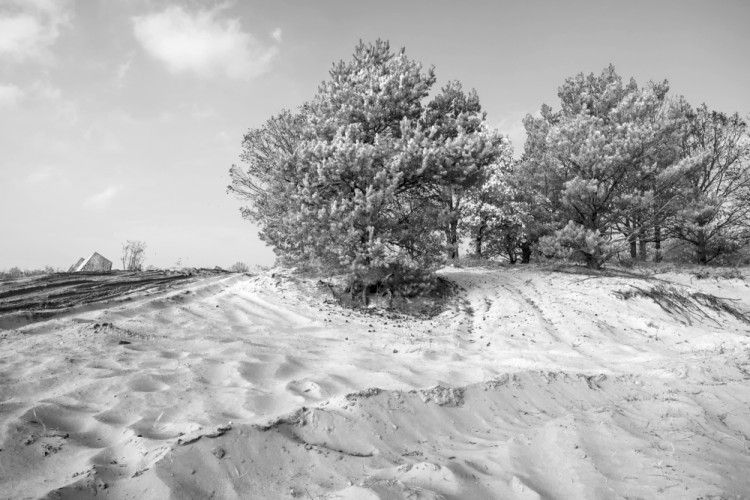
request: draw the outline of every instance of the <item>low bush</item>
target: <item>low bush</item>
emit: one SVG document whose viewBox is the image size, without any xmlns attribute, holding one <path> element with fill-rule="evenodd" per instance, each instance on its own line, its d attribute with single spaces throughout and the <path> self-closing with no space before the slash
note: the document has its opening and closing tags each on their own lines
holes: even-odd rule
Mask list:
<svg viewBox="0 0 750 500">
<path fill-rule="evenodd" d="M 247 273 L 249 270 L 249 268 L 245 263 L 241 262 L 236 262 L 236 263 L 229 267 L 229 271 L 239 273 Z"/>
<path fill-rule="evenodd" d="M 391 273 L 380 277 L 369 276 L 367 284 L 360 280 L 342 275 L 318 281 L 320 288 L 329 291 L 336 302 L 343 307 L 362 310 L 376 310 L 381 309 L 415 316 L 430 317 L 442 311 L 446 303 L 454 295 L 457 286 L 447 279 L 433 274 L 415 272 L 409 273 L 402 270 L 401 274 Z"/>
</svg>

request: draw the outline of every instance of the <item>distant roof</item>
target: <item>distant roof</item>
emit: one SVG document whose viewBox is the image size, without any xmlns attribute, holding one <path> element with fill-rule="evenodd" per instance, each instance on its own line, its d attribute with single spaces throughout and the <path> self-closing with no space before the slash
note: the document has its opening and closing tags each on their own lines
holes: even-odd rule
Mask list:
<svg viewBox="0 0 750 500">
<path fill-rule="evenodd" d="M 95 262 L 99 265 L 93 267 L 97 267 L 106 268 L 107 271 L 111 270 L 112 262 L 107 259 L 97 252 L 93 252 L 88 258 L 84 259 L 77 264 L 75 268 L 72 272 L 81 272 L 85 268 L 91 263 Z"/>
</svg>

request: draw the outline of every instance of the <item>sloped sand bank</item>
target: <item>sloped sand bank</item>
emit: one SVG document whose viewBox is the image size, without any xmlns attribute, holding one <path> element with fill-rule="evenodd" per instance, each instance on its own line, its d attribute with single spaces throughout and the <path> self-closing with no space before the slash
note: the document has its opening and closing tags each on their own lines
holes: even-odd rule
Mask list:
<svg viewBox="0 0 750 500">
<path fill-rule="evenodd" d="M 732 498 L 750 496 L 750 324 L 707 307 L 670 312 L 644 297 L 623 300 L 618 292 L 664 284 L 686 292 L 699 291 L 728 299 L 737 310 L 750 310 L 749 289 L 741 279 L 694 280 L 688 275 L 663 275 L 647 279 L 624 275 L 602 277 L 521 268 L 493 270 L 447 270 L 443 273 L 464 288 L 452 308 L 434 319 L 417 320 L 388 315 L 366 315 L 340 310 L 313 284 L 280 274 L 252 277 L 236 275 L 213 276 L 95 310 L 77 310 L 0 333 L 0 498 L 620 498 Z"/>
<path fill-rule="evenodd" d="M 71 273 L 56 273 L 39 276 L 7 280 L 0 283 L 0 329 L 16 328 L 52 317 L 59 317 L 70 311 L 80 312 L 86 309 L 99 309 L 109 306 L 114 302 L 132 300 L 132 295 L 140 295 L 158 292 L 218 275 L 225 275 L 226 271 L 202 269 L 188 269 L 176 271 L 167 271 L 159 270 L 139 272 L 128 271 Z"/>
</svg>

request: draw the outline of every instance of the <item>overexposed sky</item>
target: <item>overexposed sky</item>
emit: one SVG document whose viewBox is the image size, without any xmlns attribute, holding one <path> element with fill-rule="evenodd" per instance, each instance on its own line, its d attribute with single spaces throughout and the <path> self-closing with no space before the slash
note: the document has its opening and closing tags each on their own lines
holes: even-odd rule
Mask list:
<svg viewBox="0 0 750 500">
<path fill-rule="evenodd" d="M 225 193 L 230 165 L 238 162 L 243 134 L 284 108 L 293 108 L 312 97 L 334 61 L 349 58 L 358 40 L 386 39 L 426 66 L 435 65 L 439 87 L 454 78 L 477 90 L 490 123 L 510 136 L 518 152 L 524 139 L 521 117 L 547 103 L 557 108 L 556 90 L 565 78 L 580 72 L 599 72 L 610 62 L 624 78 L 669 80 L 673 94 L 682 94 L 692 103 L 746 116 L 750 110 L 750 66 L 745 63 L 750 45 L 750 0 L 520 1 L 391 0 L 375 2 L 339 1 L 0 0 L 0 268 L 66 267 L 95 250 L 117 263 L 125 239 L 145 240 L 148 245 L 146 263 L 168 268 L 181 259 L 184 265 L 204 267 L 273 263 L 273 253 L 257 237 L 256 228 L 239 216 L 240 201 Z"/>
</svg>

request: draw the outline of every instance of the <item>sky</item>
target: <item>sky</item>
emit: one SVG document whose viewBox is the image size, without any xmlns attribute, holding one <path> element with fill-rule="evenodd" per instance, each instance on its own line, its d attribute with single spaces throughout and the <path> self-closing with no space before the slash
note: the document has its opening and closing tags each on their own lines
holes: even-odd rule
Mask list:
<svg viewBox="0 0 750 500">
<path fill-rule="evenodd" d="M 251 265 L 273 265 L 274 253 L 258 238 L 256 226 L 239 215 L 243 201 L 226 193 L 230 166 L 239 162 L 243 134 L 284 109 L 293 109 L 312 98 L 334 62 L 350 59 L 357 41 L 389 40 L 394 50 L 405 46 L 408 57 L 435 68 L 439 88 L 452 79 L 477 90 L 489 124 L 510 137 L 518 155 L 525 137 L 521 119 L 545 103 L 558 108 L 557 89 L 565 79 L 580 73 L 598 73 L 611 62 L 621 76 L 643 83 L 668 79 L 672 95 L 684 95 L 694 106 L 705 102 L 712 109 L 749 116 L 750 108 L 750 66 L 746 62 L 750 39 L 750 1 L 744 0 L 566 0 L 489 1 L 395 0 L 369 2 L 350 0 L 201 1 L 191 0 L 0 0 L 0 268 L 65 268 L 96 250 L 118 266 L 125 240 L 146 241 L 146 266 L 227 267 L 238 261 Z"/>
</svg>

